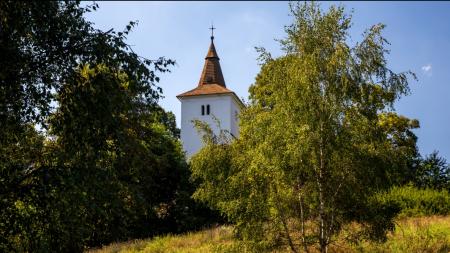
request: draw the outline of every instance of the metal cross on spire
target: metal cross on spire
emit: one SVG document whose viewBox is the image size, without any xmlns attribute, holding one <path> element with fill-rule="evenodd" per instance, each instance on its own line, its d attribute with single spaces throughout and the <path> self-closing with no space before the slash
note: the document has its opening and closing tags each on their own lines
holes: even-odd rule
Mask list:
<svg viewBox="0 0 450 253">
<path fill-rule="evenodd" d="M 214 29 L 216 29 L 213 25 L 213 23 L 209 29 L 211 30 L 211 40 L 215 39 L 214 38 Z"/>
</svg>

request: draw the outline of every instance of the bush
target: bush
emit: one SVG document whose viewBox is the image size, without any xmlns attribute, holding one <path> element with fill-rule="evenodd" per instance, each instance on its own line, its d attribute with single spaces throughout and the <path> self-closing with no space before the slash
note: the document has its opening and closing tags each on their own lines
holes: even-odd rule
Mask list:
<svg viewBox="0 0 450 253">
<path fill-rule="evenodd" d="M 431 189 L 419 189 L 411 185 L 407 185 L 400 187 L 394 187 L 388 192 L 377 194 L 375 198 L 381 203 L 388 204 L 386 203 L 397 205 L 401 210 L 399 214 L 400 217 L 408 217 L 436 215 L 446 215 L 450 214 L 450 195 L 448 191 L 444 190 L 439 191 Z"/>
</svg>

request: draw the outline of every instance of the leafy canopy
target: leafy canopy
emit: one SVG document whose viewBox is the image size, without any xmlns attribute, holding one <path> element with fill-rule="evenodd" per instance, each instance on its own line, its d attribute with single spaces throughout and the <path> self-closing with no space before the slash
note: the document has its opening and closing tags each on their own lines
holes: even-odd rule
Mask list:
<svg viewBox="0 0 450 253">
<path fill-rule="evenodd" d="M 323 253 L 345 222 L 357 221 L 366 225 L 368 237 L 383 239 L 386 229 L 393 228 L 392 219 L 396 209 L 371 202 L 371 196 L 380 189 L 385 189 L 401 180 L 408 170 L 408 163 L 417 153 L 416 138 L 411 129 L 418 127 L 418 122 L 396 114 L 393 105 L 396 100 L 409 92 L 407 75 L 415 77 L 411 72 L 396 73 L 388 68 L 386 58 L 388 43 L 381 33 L 385 25 L 376 24 L 364 32 L 362 41 L 353 46 L 348 44 L 351 16 L 347 15 L 344 8 L 332 6 L 326 13 L 315 3 L 290 3 L 293 24 L 285 27 L 286 38 L 279 40 L 285 55 L 274 59 L 264 49 L 260 49 L 262 63 L 261 70 L 250 90 L 250 105 L 240 114 L 240 135 L 238 139 L 228 144 L 209 142 L 191 161 L 193 176 L 202 182 L 194 196 L 220 211 L 235 223 L 239 235 L 257 250 L 285 243 L 295 252 L 301 247 L 307 250 L 309 246 L 317 244 Z"/>
<path fill-rule="evenodd" d="M 85 13 L 97 10 L 96 3 L 81 8 L 79 1 L 28 2 L 16 1 L 0 1 L 0 130 L 0 252 L 80 252 L 89 247 L 96 247 L 114 241 L 145 237 L 165 232 L 178 232 L 203 224 L 210 212 L 188 199 L 193 187 L 188 180 L 189 174 L 178 138 L 179 134 L 173 113 L 164 111 L 157 103 L 163 91 L 158 85 L 158 72 L 165 72 L 174 61 L 163 58 L 150 60 L 136 54 L 126 40 L 136 22 L 130 22 L 122 32 L 97 30 L 84 17 Z M 199 211 L 203 212 L 200 218 L 195 213 Z"/>
</svg>

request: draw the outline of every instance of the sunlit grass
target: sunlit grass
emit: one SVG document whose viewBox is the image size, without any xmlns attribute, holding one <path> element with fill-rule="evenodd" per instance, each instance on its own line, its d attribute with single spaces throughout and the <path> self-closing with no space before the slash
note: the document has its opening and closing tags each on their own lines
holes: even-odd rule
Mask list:
<svg viewBox="0 0 450 253">
<path fill-rule="evenodd" d="M 232 234 L 232 228 L 228 226 L 221 226 L 219 227 L 205 230 L 198 232 L 189 233 L 181 235 L 169 235 L 160 237 L 156 237 L 150 240 L 137 240 L 124 243 L 115 243 L 98 250 L 92 250 L 91 253 L 131 253 L 135 252 L 150 253 L 164 253 L 168 252 L 179 253 L 204 252 L 215 252 L 220 251 L 220 247 L 226 247 L 234 242 Z"/>
<path fill-rule="evenodd" d="M 413 252 L 431 252 L 446 253 L 450 252 L 450 216 L 443 217 L 435 216 L 430 217 L 414 218 L 406 218 L 398 221 L 395 232 L 389 234 L 387 242 L 380 244 L 368 242 L 364 242 L 360 245 L 358 245 L 359 252 L 390 252 L 394 253 Z"/>
<path fill-rule="evenodd" d="M 383 243 L 377 243 L 369 241 L 363 241 L 357 244 L 350 244 L 344 239 L 344 235 L 348 235 L 352 231 L 344 231 L 337 239 L 335 244 L 331 245 L 329 252 L 343 252 L 356 253 L 360 252 L 389 253 L 417 253 L 421 252 L 426 253 L 446 253 L 450 252 L 450 216 L 433 216 L 429 217 L 405 218 L 397 221 L 395 232 L 388 234 L 388 240 Z M 169 235 L 146 240 L 139 240 L 122 243 L 116 243 L 97 250 L 92 250 L 91 253 L 129 253 L 133 252 L 148 253 L 188 253 L 199 252 L 203 253 L 222 252 L 246 252 L 245 248 L 237 240 L 233 239 L 232 227 L 228 226 L 219 227 L 181 235 Z M 274 252 L 290 252 L 288 248 L 280 248 Z M 348 230 L 357 229 L 357 225 L 353 224 L 345 228 Z M 317 249 L 311 249 L 311 252 L 317 252 Z"/>
</svg>

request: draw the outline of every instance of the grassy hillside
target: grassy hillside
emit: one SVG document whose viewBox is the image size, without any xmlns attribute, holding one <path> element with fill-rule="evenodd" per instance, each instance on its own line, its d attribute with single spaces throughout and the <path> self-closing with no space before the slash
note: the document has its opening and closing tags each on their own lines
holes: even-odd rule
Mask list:
<svg viewBox="0 0 450 253">
<path fill-rule="evenodd" d="M 430 217 L 411 218 L 398 220 L 395 232 L 388 235 L 388 241 L 384 243 L 377 243 L 365 241 L 357 245 L 350 244 L 345 241 L 344 235 L 349 233 L 349 229 L 356 226 L 351 226 L 337 238 L 336 243 L 330 248 L 330 252 L 378 252 L 395 253 L 406 252 L 410 253 L 427 252 L 446 253 L 450 252 L 450 216 L 434 216 Z M 184 253 L 199 252 L 203 253 L 216 252 L 245 252 L 245 248 L 240 245 L 237 241 L 233 239 L 231 227 L 222 226 L 194 233 L 189 233 L 182 235 L 171 235 L 145 240 L 138 240 L 129 242 L 112 244 L 101 249 L 88 251 L 91 253 L 111 253 L 115 252 L 128 253 L 135 252 L 158 253 Z M 279 249 L 273 252 L 291 252 L 287 249 Z M 311 252 L 316 252 L 313 248 Z"/>
</svg>

